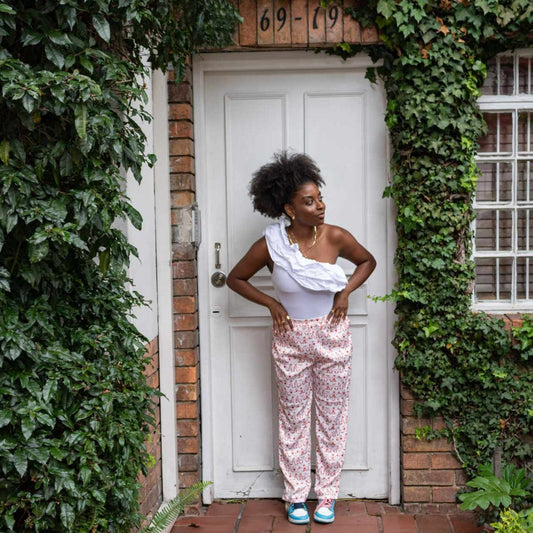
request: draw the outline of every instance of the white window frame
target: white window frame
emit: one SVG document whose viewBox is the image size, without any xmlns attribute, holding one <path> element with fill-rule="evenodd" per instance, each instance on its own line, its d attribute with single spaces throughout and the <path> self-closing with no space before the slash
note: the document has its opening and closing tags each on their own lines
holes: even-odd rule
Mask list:
<svg viewBox="0 0 533 533">
<path fill-rule="evenodd" d="M 482 112 L 513 112 L 513 150 L 511 154 L 481 153 L 477 155 L 476 162 L 507 162 L 512 164 L 514 168 L 513 176 L 517 176 L 516 169 L 517 162 L 521 160 L 532 160 L 533 156 L 519 155 L 516 149 L 516 141 L 518 137 L 518 123 L 516 119 L 518 113 L 523 110 L 533 111 L 533 95 L 514 94 L 510 95 L 483 95 L 477 100 Z M 529 312 L 533 311 L 533 287 L 529 287 L 530 300 L 516 300 L 516 261 L 513 262 L 511 301 L 485 300 L 475 300 L 475 291 L 472 291 L 472 309 L 496 313 L 504 313 Z M 514 211 L 512 223 L 512 236 L 516 240 L 517 233 L 516 223 L 517 219 L 516 212 L 519 206 L 517 199 L 516 179 L 513 180 L 511 201 L 487 202 L 480 202 L 474 197 L 474 209 L 504 209 Z M 481 258 L 532 257 L 529 268 L 533 270 L 533 250 L 527 251 L 517 251 L 517 242 L 513 242 L 512 251 L 494 252 L 486 252 L 476 251 L 474 238 L 472 259 Z M 518 63 L 521 58 L 533 58 L 533 49 L 523 49 L 513 52 L 505 52 L 497 56 L 497 77 L 499 81 L 499 56 L 514 56 L 514 89 L 518 88 Z M 533 68 L 533 62 L 529 68 Z M 474 222 L 472 228 L 476 228 Z"/>
</svg>

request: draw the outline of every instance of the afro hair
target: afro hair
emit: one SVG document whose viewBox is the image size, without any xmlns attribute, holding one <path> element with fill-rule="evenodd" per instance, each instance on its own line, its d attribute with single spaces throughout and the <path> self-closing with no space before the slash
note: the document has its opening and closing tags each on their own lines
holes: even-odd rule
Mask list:
<svg viewBox="0 0 533 533">
<path fill-rule="evenodd" d="M 294 193 L 303 185 L 310 182 L 316 184 L 318 188 L 325 183 L 320 174 L 320 170 L 314 161 L 304 153 L 289 154 L 285 151 L 281 151 L 274 154 L 274 160 L 260 167 L 253 175 L 249 188 L 250 195 L 252 199 L 254 209 L 264 215 L 271 218 L 277 218 L 285 214 L 284 205 L 289 203 Z"/>
</svg>

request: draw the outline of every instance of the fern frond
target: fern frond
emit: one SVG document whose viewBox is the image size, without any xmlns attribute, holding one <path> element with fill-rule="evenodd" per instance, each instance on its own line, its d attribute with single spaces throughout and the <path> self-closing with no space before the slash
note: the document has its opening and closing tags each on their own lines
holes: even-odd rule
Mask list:
<svg viewBox="0 0 533 533">
<path fill-rule="evenodd" d="M 150 524 L 142 530 L 142 533 L 161 533 L 167 526 L 178 518 L 183 512 L 185 508 L 195 500 L 199 493 L 200 493 L 208 486 L 213 483 L 209 481 L 207 482 L 199 482 L 181 491 L 175 498 L 171 500 L 161 509 L 155 514 Z"/>
</svg>

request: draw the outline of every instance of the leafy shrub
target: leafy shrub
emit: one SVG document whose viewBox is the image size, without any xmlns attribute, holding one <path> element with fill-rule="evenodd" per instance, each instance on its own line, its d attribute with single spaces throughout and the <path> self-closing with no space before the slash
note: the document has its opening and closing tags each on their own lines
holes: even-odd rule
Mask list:
<svg viewBox="0 0 533 533">
<path fill-rule="evenodd" d="M 520 509 L 525 499 L 531 496 L 529 489 L 531 481 L 527 476 L 524 468 L 517 469 L 513 464 L 507 464 L 502 468 L 501 477 L 496 477 L 493 473 L 493 465 L 485 464 L 479 468 L 477 477 L 467 482 L 467 486 L 478 490 L 458 495 L 463 503 L 459 506 L 463 510 L 473 510 L 480 508 L 484 513 L 485 521 L 495 518 L 503 508 Z"/>
<path fill-rule="evenodd" d="M 501 512 L 499 521 L 490 525 L 494 527 L 494 532 L 509 533 L 533 533 L 533 508 L 519 513 L 511 509 L 506 509 Z"/>
<path fill-rule="evenodd" d="M 137 476 L 149 460 L 143 443 L 152 420 L 153 393 L 143 377 L 146 341 L 130 322 L 132 309 L 144 303 L 141 296 L 126 289 L 128 260 L 135 251 L 115 225 L 117 220 L 128 219 L 140 229 L 140 214 L 130 205 L 123 191 L 126 171 L 141 179 L 141 166 L 153 160 L 144 154 L 144 137 L 138 121 L 150 119 L 142 106 L 146 98 L 143 77 L 147 72 L 141 58 L 145 49 L 153 66 L 165 68 L 170 60 L 178 76 L 184 71 L 187 55 L 196 47 L 227 42 L 239 17 L 228 0 L 132 0 L 0 1 L 0 295 L 0 531 L 117 532 L 139 524 Z"/>
</svg>

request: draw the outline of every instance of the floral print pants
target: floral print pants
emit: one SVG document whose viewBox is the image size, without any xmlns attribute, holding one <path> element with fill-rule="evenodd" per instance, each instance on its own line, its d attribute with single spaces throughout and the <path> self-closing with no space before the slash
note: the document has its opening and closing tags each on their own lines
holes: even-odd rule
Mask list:
<svg viewBox="0 0 533 533">
<path fill-rule="evenodd" d="M 316 427 L 316 468 L 315 491 L 318 499 L 337 498 L 346 443 L 352 345 L 348 318 L 333 327 L 326 317 L 312 319 L 292 320 L 294 330 L 273 335 L 273 354 L 276 370 L 279 400 L 279 460 L 284 479 L 284 500 L 290 502 L 305 502 L 311 487 L 311 408 L 314 396 Z"/>
</svg>

